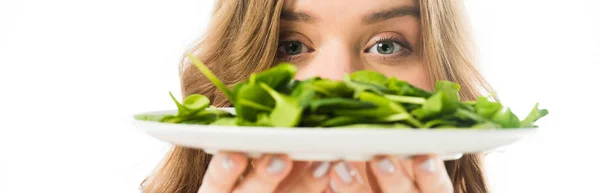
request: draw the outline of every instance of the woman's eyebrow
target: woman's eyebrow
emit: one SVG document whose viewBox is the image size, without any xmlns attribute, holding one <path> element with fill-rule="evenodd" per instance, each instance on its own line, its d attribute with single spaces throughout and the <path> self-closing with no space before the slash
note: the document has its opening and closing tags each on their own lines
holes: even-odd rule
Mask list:
<svg viewBox="0 0 600 193">
<path fill-rule="evenodd" d="M 419 8 L 412 6 L 402 6 L 398 7 L 382 11 L 372 13 L 364 17 L 362 22 L 366 25 L 375 23 L 380 22 L 394 18 L 406 16 L 409 16 L 420 17 L 420 12 Z"/>
<path fill-rule="evenodd" d="M 409 16 L 420 17 L 420 11 L 417 7 L 411 6 L 402 6 L 382 11 L 372 13 L 364 17 L 363 18 L 363 24 L 371 24 L 387 20 L 398 17 Z M 287 10 L 282 10 L 280 17 L 283 20 L 294 22 L 300 22 L 313 24 L 319 22 L 320 19 L 310 14 L 302 12 L 298 12 Z"/>
<path fill-rule="evenodd" d="M 288 10 L 282 10 L 280 17 L 283 20 L 295 22 L 300 22 L 309 23 L 313 24 L 319 22 L 319 20 L 318 18 L 307 13 L 301 12 L 296 12 Z"/>
</svg>

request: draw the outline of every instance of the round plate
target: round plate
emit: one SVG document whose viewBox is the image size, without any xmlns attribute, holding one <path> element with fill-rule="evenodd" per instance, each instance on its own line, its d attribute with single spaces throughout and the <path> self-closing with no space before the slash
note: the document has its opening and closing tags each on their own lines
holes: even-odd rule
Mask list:
<svg viewBox="0 0 600 193">
<path fill-rule="evenodd" d="M 339 160 L 358 161 L 368 160 L 377 155 L 392 155 L 404 157 L 435 154 L 445 160 L 459 159 L 464 153 L 486 152 L 518 141 L 528 135 L 535 133 L 538 129 L 491 129 L 487 130 L 459 129 L 434 129 L 436 130 L 369 128 L 336 129 L 318 128 L 288 128 L 266 127 L 245 127 L 198 125 L 164 123 L 135 120 L 135 125 L 153 137 L 180 146 L 201 149 L 208 153 L 214 154 L 219 151 L 226 151 L 243 152 L 252 157 L 258 157 L 263 154 L 285 154 L 296 160 L 329 161 Z M 146 113 L 147 114 L 176 114 L 176 110 Z M 224 110 L 234 111 L 228 108 Z"/>
</svg>

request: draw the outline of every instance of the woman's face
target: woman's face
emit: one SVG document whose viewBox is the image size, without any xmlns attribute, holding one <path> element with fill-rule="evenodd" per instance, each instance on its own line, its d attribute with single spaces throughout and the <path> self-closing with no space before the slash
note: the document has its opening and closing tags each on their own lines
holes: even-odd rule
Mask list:
<svg viewBox="0 0 600 193">
<path fill-rule="evenodd" d="M 380 72 L 388 76 L 405 80 L 424 89 L 431 89 L 427 70 L 418 52 L 421 48 L 421 28 L 420 24 L 418 2 L 413 0 L 286 0 L 281 18 L 280 41 L 278 52 L 279 61 L 286 61 L 299 65 L 299 70 L 296 78 L 301 79 L 317 76 L 333 79 L 342 79 L 344 74 L 359 70 L 372 70 Z"/>
</svg>

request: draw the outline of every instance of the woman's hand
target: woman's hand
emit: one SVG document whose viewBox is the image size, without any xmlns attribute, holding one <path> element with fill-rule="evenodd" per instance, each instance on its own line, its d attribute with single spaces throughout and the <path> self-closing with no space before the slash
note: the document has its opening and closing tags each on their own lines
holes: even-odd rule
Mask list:
<svg viewBox="0 0 600 193">
<path fill-rule="evenodd" d="M 285 156 L 276 156 L 270 155 L 254 160 L 254 166 L 247 175 L 242 177 L 249 159 L 243 154 L 235 153 L 219 153 L 212 159 L 200 189 L 198 193 L 252 193 L 256 192 L 267 193 L 279 192 L 292 193 L 322 193 L 331 188 L 336 192 L 343 193 L 381 192 L 386 193 L 449 193 L 453 192 L 452 184 L 446 172 L 443 162 L 437 158 L 423 156 L 412 159 L 402 160 L 392 157 L 379 158 L 364 164 L 342 162 L 332 165 L 326 162 L 322 163 L 294 162 Z M 372 177 L 367 180 L 367 176 Z"/>
<path fill-rule="evenodd" d="M 211 161 L 207 173 L 204 177 L 202 185 L 198 193 L 254 193 L 258 192 L 263 193 L 281 192 L 292 193 L 322 193 L 328 186 L 330 181 L 329 172 L 330 167 L 329 163 L 324 163 L 292 162 L 287 156 L 280 156 L 268 155 L 253 161 L 254 166 L 247 175 L 242 177 L 248 163 L 248 159 L 244 154 L 234 153 L 218 153 Z"/>
<path fill-rule="evenodd" d="M 373 189 L 379 189 L 380 192 L 387 193 L 453 193 L 453 187 L 442 160 L 431 156 L 421 156 L 413 159 L 400 160 L 394 157 L 386 157 L 373 160 L 368 163 L 367 168 L 376 179 L 369 184 L 369 180 L 363 179 L 363 176 L 369 176 L 369 174 L 361 174 L 358 169 L 359 165 L 345 162 L 336 164 L 333 168 L 332 187 L 335 192 L 346 193 L 356 193 L 369 192 Z M 379 186 L 374 188 L 372 186 Z"/>
</svg>

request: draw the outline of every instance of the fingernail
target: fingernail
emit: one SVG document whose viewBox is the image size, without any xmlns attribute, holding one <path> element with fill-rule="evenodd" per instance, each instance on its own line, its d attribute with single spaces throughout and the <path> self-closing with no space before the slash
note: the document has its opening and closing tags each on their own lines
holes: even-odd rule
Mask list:
<svg viewBox="0 0 600 193">
<path fill-rule="evenodd" d="M 234 161 L 233 161 L 229 155 L 224 155 L 221 161 L 221 165 L 222 167 L 223 168 L 227 170 L 232 169 L 235 165 Z"/>
<path fill-rule="evenodd" d="M 337 163 L 335 167 L 334 165 L 334 170 L 343 182 L 348 184 L 352 182 L 352 175 L 348 165 L 343 162 Z"/>
<path fill-rule="evenodd" d="M 359 184 L 363 184 L 364 182 L 364 181 L 360 175 L 359 175 L 357 170 L 353 168 L 351 168 L 350 173 L 352 177 L 356 179 Z"/>
<path fill-rule="evenodd" d="M 335 193 L 337 193 L 338 192 L 334 182 L 333 180 L 330 180 L 329 187 L 330 185 L 331 190 Z"/>
<path fill-rule="evenodd" d="M 285 161 L 277 157 L 272 157 L 269 163 L 267 170 L 268 173 L 273 174 L 279 173 L 283 171 L 285 168 Z"/>
<path fill-rule="evenodd" d="M 433 172 L 437 169 L 436 168 L 434 160 L 430 158 L 431 159 L 429 159 L 425 161 L 420 164 L 420 169 L 426 172 L 432 173 Z"/>
<path fill-rule="evenodd" d="M 330 166 L 330 162 L 322 162 L 321 164 L 317 163 L 318 165 L 315 169 L 313 173 L 313 177 L 316 178 L 320 178 L 324 176 L 329 170 Z"/>
<path fill-rule="evenodd" d="M 388 174 L 392 174 L 396 171 L 396 167 L 395 166 L 391 160 L 386 158 L 387 159 L 380 160 L 377 164 L 378 169 L 382 172 Z"/>
</svg>

